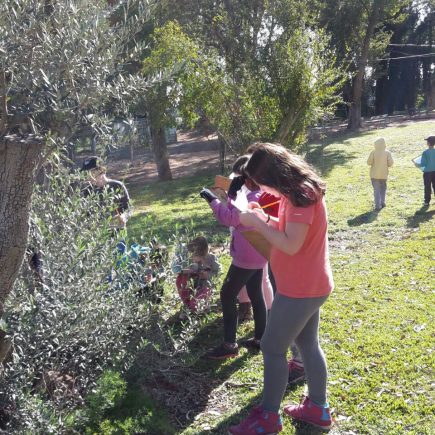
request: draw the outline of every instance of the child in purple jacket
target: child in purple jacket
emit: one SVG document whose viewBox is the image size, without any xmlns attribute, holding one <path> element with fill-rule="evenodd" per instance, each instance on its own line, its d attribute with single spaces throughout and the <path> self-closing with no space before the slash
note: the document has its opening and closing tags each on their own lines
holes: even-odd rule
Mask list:
<svg viewBox="0 0 435 435">
<path fill-rule="evenodd" d="M 233 204 L 237 192 L 244 184 L 250 190 L 247 196 L 248 202 L 258 202 L 261 193 L 257 185 L 243 175 L 234 178 L 228 192 L 228 204 L 223 204 L 209 189 L 203 189 L 200 193 L 201 197 L 207 200 L 217 220 L 224 225 L 233 228 L 230 250 L 232 261 L 220 292 L 220 297 L 223 311 L 224 331 L 224 342 L 207 353 L 206 357 L 212 359 L 221 359 L 234 357 L 238 355 L 238 346 L 236 340 L 236 333 L 238 321 L 237 302 L 237 296 L 244 285 L 245 286 L 252 304 L 255 327 L 254 338 L 241 343 L 248 347 L 259 348 L 259 344 L 266 325 L 266 309 L 262 292 L 262 279 L 263 269 L 267 262 L 265 258 L 259 254 L 243 236 L 242 232 L 251 229 L 240 224 L 239 211 Z"/>
</svg>

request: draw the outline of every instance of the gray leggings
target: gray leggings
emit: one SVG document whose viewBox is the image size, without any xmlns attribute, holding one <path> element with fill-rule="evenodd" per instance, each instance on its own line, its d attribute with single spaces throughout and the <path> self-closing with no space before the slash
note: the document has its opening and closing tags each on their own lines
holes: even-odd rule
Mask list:
<svg viewBox="0 0 435 435">
<path fill-rule="evenodd" d="M 328 296 L 313 298 L 292 298 L 284 296 L 278 293 L 275 297 L 271 311 L 261 343 L 264 361 L 264 377 L 263 398 L 262 405 L 266 411 L 278 412 L 287 385 L 288 375 L 288 368 L 286 354 L 291 343 L 295 342 L 301 354 L 304 364 L 308 387 L 308 395 L 313 402 L 322 405 L 326 403 L 326 388 L 327 372 L 326 361 L 318 340 L 319 317 L 321 305 L 325 302 Z"/>
<path fill-rule="evenodd" d="M 379 209 L 386 206 L 385 205 L 386 201 L 387 181 L 386 179 L 377 179 L 371 178 L 372 185 L 374 190 L 374 198 L 375 208 Z"/>
</svg>

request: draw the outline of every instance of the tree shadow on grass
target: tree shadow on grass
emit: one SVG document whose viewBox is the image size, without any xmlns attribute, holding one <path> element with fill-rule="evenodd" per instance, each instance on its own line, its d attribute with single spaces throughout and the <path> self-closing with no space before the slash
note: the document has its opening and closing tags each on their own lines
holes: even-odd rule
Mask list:
<svg viewBox="0 0 435 435">
<path fill-rule="evenodd" d="M 232 360 L 214 361 L 201 358 L 206 349 L 221 341 L 222 331 L 222 321 L 220 317 L 207 323 L 189 344 L 188 352 L 189 360 L 179 360 L 178 363 L 145 366 L 150 359 L 149 352 L 142 352 L 137 359 L 129 373 L 129 394 L 140 391 L 151 397 L 170 414 L 177 427 L 173 432 L 169 431 L 164 434 L 172 434 L 181 433 L 193 423 L 205 410 L 210 409 L 210 401 L 214 402 L 212 411 L 225 415 L 228 411 L 228 404 L 226 400 L 228 393 L 225 389 L 232 388 L 252 388 L 251 383 L 234 385 L 228 382 L 234 372 L 242 370 L 253 355 L 258 355 L 258 352 L 245 352 Z M 222 421 L 212 428 L 197 429 L 196 434 L 226 434 L 229 426 L 237 424 L 248 415 L 251 409 L 261 401 L 261 392 L 245 403 L 242 409 L 235 410 Z M 322 432 L 307 424 L 294 424 L 294 433 L 301 435 L 318 435 Z M 183 326 L 183 322 L 175 322 L 175 316 L 168 321 L 176 326 L 175 330 L 181 333 Z M 291 419 L 285 418 L 286 427 L 292 424 Z M 204 424 L 208 426 L 206 414 Z M 143 412 L 143 407 L 137 410 Z M 288 388 L 294 390 L 296 386 Z M 247 337 L 238 337 L 242 339 Z"/>
<path fill-rule="evenodd" d="M 429 206 L 422 206 L 421 208 L 416 211 L 413 215 L 407 218 L 407 227 L 412 228 L 417 228 L 423 223 L 432 219 L 435 214 L 435 210 L 431 210 L 431 211 L 428 210 Z"/>
<path fill-rule="evenodd" d="M 367 224 L 373 222 L 377 219 L 379 212 L 378 210 L 371 210 L 355 217 L 347 220 L 348 225 L 352 227 Z"/>
<path fill-rule="evenodd" d="M 258 394 L 249 401 L 247 402 L 245 406 L 238 411 L 234 413 L 226 419 L 220 422 L 216 427 L 211 430 L 202 431 L 198 433 L 202 435 L 209 434 L 227 434 L 229 426 L 233 425 L 237 425 L 242 420 L 247 417 L 252 408 L 257 405 L 261 402 L 261 394 Z"/>
<path fill-rule="evenodd" d="M 126 395 L 120 400 L 115 400 L 115 407 L 110 410 L 110 415 L 106 415 L 104 420 L 100 422 L 100 427 L 93 427 L 92 433 L 126 433 L 133 434 L 147 433 L 171 435 L 176 435 L 176 430 L 171 424 L 164 410 L 158 407 L 141 389 L 135 382 L 128 381 Z M 142 432 L 145 428 L 146 432 Z"/>
<path fill-rule="evenodd" d="M 355 153 L 347 152 L 339 150 L 327 150 L 325 145 L 320 145 L 310 150 L 306 155 L 305 159 L 319 170 L 322 176 L 327 176 L 335 166 L 341 166 L 349 160 L 353 159 L 356 155 Z"/>
<path fill-rule="evenodd" d="M 195 217 L 189 215 L 186 211 L 186 216 L 179 217 L 174 224 L 173 216 L 167 216 L 158 219 L 156 215 L 152 214 L 140 214 L 134 216 L 129 220 L 128 227 L 128 231 L 129 239 L 133 242 L 139 242 L 141 239 L 148 240 L 155 237 L 163 243 L 168 243 L 171 238 L 179 231 L 186 230 L 190 234 L 197 234 L 201 233 L 206 234 L 210 241 L 215 241 L 216 238 L 223 242 L 228 235 L 228 230 L 217 222 L 211 210 L 209 214 Z M 203 205 L 209 207 L 206 203 Z"/>
<path fill-rule="evenodd" d="M 184 352 L 173 356 L 161 354 L 150 345 L 138 352 L 127 375 L 129 390 L 140 388 L 146 396 L 152 397 L 154 401 L 166 410 L 177 428 L 176 433 L 180 432 L 193 423 L 198 415 L 208 408 L 210 400 L 219 399 L 220 390 L 225 390 L 225 385 L 233 373 L 243 368 L 252 354 L 247 352 L 241 354 L 237 357 L 229 360 L 208 360 L 203 358 L 204 353 L 211 347 L 221 342 L 222 338 L 222 319 L 218 317 L 210 321 L 205 318 L 206 324 L 199 327 L 197 333 Z M 181 336 L 184 328 L 189 328 L 185 321 L 180 321 L 178 313 L 168 320 L 167 333 L 171 327 L 171 335 L 175 334 Z M 223 408 L 223 412 L 227 411 Z"/>
<path fill-rule="evenodd" d="M 305 154 L 305 159 L 319 170 L 323 176 L 328 175 L 335 166 L 340 166 L 357 156 L 357 154 L 353 152 L 333 149 L 329 150 L 328 147 L 331 145 L 341 145 L 346 144 L 346 141 L 350 139 L 370 134 L 369 130 L 362 132 L 350 132 L 342 134 L 338 137 L 330 137 L 326 139 L 320 140 L 320 143 L 311 143 L 306 145 L 302 150 Z"/>
<path fill-rule="evenodd" d="M 205 177 L 192 177 L 180 180 L 159 183 L 143 187 L 143 191 L 134 191 L 135 205 L 140 212 L 130 218 L 127 226 L 129 238 L 134 242 L 155 236 L 164 243 L 168 243 L 175 233 L 188 229 L 190 233 L 202 233 L 212 236 L 212 243 L 223 242 L 228 236 L 228 230 L 218 223 L 205 200 L 199 197 L 199 193 L 203 186 L 208 187 L 213 185 L 214 177 L 207 176 Z M 147 205 L 152 206 L 157 201 L 162 208 L 155 207 L 155 211 L 147 212 Z"/>
<path fill-rule="evenodd" d="M 204 187 L 213 187 L 214 181 L 215 173 L 210 171 L 206 174 L 198 175 L 167 181 L 163 181 L 138 187 L 134 186 L 131 190 L 131 196 L 135 197 L 138 203 L 141 199 L 141 195 L 145 196 L 147 201 L 151 204 L 156 201 L 165 204 L 171 204 L 185 201 L 186 198 L 194 196 L 199 198 L 199 192 Z"/>
<path fill-rule="evenodd" d="M 262 396 L 262 392 L 260 392 L 253 397 L 241 408 L 236 410 L 224 420 L 222 421 L 212 429 L 208 429 L 203 431 L 198 431 L 199 434 L 227 434 L 229 426 L 236 425 L 248 416 L 253 407 L 261 403 Z M 288 426 L 293 424 L 296 435 L 319 435 L 323 432 L 316 428 L 307 424 L 301 423 L 294 423 L 290 418 L 285 418 L 284 424 Z M 294 391 L 306 383 L 302 381 L 291 385 L 287 385 L 287 392 Z M 244 339 L 248 338 L 252 335 L 250 331 L 239 337 L 239 342 Z M 259 355 L 260 351 L 251 350 L 244 355 Z M 250 388 L 250 384 L 245 386 L 243 385 L 237 385 L 238 388 Z M 263 380 L 261 378 L 261 386 Z"/>
</svg>

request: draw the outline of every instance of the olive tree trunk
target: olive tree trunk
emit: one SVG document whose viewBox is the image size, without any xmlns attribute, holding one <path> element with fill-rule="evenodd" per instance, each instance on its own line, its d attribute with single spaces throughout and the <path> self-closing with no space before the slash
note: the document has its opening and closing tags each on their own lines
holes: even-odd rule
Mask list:
<svg viewBox="0 0 435 435">
<path fill-rule="evenodd" d="M 13 286 L 23 260 L 27 244 L 29 225 L 29 214 L 31 202 L 31 198 L 34 182 L 34 173 L 43 144 L 41 139 L 30 135 L 24 139 L 16 136 L 6 136 L 0 139 L 0 318 L 3 314 L 5 302 Z M 7 353 L 7 348 L 10 344 L 4 336 L 4 332 L 0 331 L 0 363 Z"/>
</svg>

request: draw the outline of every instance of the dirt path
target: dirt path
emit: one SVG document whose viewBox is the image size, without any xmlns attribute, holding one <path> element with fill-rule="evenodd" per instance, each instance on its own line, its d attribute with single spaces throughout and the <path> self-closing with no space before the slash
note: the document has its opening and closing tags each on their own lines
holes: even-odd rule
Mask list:
<svg viewBox="0 0 435 435">
<path fill-rule="evenodd" d="M 206 136 L 193 132 L 183 132 L 178 134 L 178 142 L 168 146 L 172 174 L 174 179 L 188 176 L 209 171 L 218 171 L 219 159 L 218 140 L 216 136 Z M 123 180 L 131 187 L 158 181 L 157 170 L 151 152 L 147 151 L 137 157 L 133 165 L 129 159 L 121 159 L 113 160 L 108 162 L 108 176 Z"/>
<path fill-rule="evenodd" d="M 194 131 L 192 132 L 178 132 L 178 143 L 167 146 L 170 157 L 170 165 L 174 179 L 207 172 L 217 173 L 219 162 L 219 147 L 217 135 L 206 136 Z M 146 150 L 143 154 L 137 155 L 133 165 L 128 158 L 108 160 L 108 173 L 110 177 L 122 180 L 131 187 L 141 186 L 141 185 L 158 181 L 157 170 L 150 150 Z M 384 117 L 366 122 L 361 131 L 383 128 L 417 122 L 426 122 L 435 118 L 435 113 L 433 112 L 422 118 L 413 118 L 402 116 Z M 320 140 L 320 137 L 331 138 L 347 132 L 346 124 L 341 124 L 324 130 L 319 130 L 311 133 L 311 141 Z"/>
</svg>

